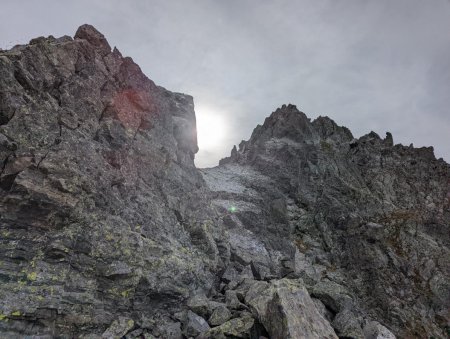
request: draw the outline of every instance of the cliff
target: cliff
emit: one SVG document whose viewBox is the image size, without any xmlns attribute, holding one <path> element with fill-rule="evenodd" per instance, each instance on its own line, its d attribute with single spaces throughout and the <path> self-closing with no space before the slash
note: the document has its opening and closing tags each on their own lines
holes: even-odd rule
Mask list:
<svg viewBox="0 0 450 339">
<path fill-rule="evenodd" d="M 198 170 L 193 163 L 197 148 L 194 98 L 156 86 L 130 58 L 111 48 L 104 36 L 91 26 L 83 24 L 73 37 L 42 37 L 0 53 L 0 282 L 0 332 L 2 337 L 79 338 L 284 338 L 364 338 L 427 337 L 444 338 L 449 335 L 450 307 L 450 165 L 434 157 L 432 149 L 394 145 L 392 134 L 383 139 L 373 132 L 358 139 L 327 117 L 311 121 L 293 105 L 284 106 L 275 112 L 215 168 Z"/>
</svg>

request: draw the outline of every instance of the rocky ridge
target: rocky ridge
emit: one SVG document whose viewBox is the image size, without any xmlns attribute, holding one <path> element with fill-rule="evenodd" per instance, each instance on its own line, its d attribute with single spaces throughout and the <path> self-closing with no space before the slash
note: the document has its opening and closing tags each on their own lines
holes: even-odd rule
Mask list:
<svg viewBox="0 0 450 339">
<path fill-rule="evenodd" d="M 73 37 L 42 37 L 0 53 L 0 239 L 0 332 L 2 337 L 76 338 L 337 338 L 447 338 L 450 332 L 450 166 L 434 156 L 432 148 L 418 148 L 395 145 L 389 132 L 383 140 L 373 132 L 356 140 L 349 130 L 324 117 L 311 121 L 292 104 L 278 109 L 217 167 L 198 170 L 193 163 L 197 149 L 193 97 L 168 91 L 149 80 L 132 60 L 111 47 L 103 35 L 90 25 L 82 25 Z"/>
<path fill-rule="evenodd" d="M 432 148 L 417 148 L 394 145 L 390 132 L 383 140 L 374 131 L 356 140 L 347 128 L 339 126 L 327 117 L 320 117 L 312 122 L 292 104 L 276 110 L 262 125 L 257 127 L 248 141 L 244 141 L 216 168 L 201 170 L 212 192 L 212 201 L 222 213 L 225 227 L 240 237 L 235 246 L 240 264 L 247 261 L 251 264 L 256 277 L 266 280 L 275 275 L 302 279 L 310 294 L 324 305 L 334 329 L 340 337 L 364 338 L 370 330 L 365 328 L 376 321 L 385 325 L 400 338 L 448 337 L 450 291 L 449 276 L 449 227 L 450 207 L 449 165 L 441 159 L 435 159 Z M 251 241 L 257 241 L 260 249 L 256 258 L 246 258 L 253 252 Z M 233 214 L 225 210 L 227 206 L 235 206 Z"/>
</svg>

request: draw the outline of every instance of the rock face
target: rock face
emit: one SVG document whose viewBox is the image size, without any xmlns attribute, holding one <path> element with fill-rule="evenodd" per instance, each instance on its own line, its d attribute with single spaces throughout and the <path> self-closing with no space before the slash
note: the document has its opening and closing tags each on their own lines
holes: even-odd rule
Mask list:
<svg viewBox="0 0 450 339">
<path fill-rule="evenodd" d="M 197 147 L 193 99 L 188 95 L 173 93 L 155 85 L 130 58 L 121 56 L 94 27 L 84 24 L 73 37 L 32 39 L 29 44 L 0 52 L 0 337 L 17 338 L 29 336 L 68 338 L 240 338 L 446 338 L 450 333 L 450 167 L 442 160 L 436 160 L 431 149 L 395 145 L 389 132 L 384 140 L 373 132 L 356 140 L 349 130 L 324 117 L 311 121 L 292 104 L 278 109 L 225 159 L 216 168 L 197 170 L 193 162 Z"/>
<path fill-rule="evenodd" d="M 441 159 L 436 161 L 432 148 L 416 148 L 393 144 L 393 138 L 389 132 L 384 140 L 373 132 L 358 139 L 354 138 L 347 128 L 339 126 L 326 116 L 311 121 L 292 104 L 276 110 L 261 126 L 257 126 L 249 140 L 243 142 L 217 167 L 201 171 L 212 192 L 213 203 L 221 213 L 231 239 L 237 238 L 236 246 L 231 245 L 231 257 L 237 258 L 232 264 L 239 272 L 244 265 L 250 264 L 257 278 L 268 280 L 285 276 L 302 278 L 312 296 L 319 299 L 325 306 L 337 335 L 347 338 L 363 338 L 365 325 L 376 320 L 387 332 L 391 331 L 401 338 L 443 338 L 449 335 L 450 307 L 450 167 Z M 374 333 L 378 327 L 371 326 L 365 333 Z M 390 335 L 380 334 L 380 338 Z"/>
<path fill-rule="evenodd" d="M 220 237 L 215 214 L 207 205 L 204 181 L 192 162 L 197 148 L 193 99 L 189 96 L 171 92 L 157 86 L 145 76 L 131 58 L 124 58 L 117 49 L 111 50 L 103 35 L 90 26 L 86 25 L 79 28 L 74 38 L 42 38 L 0 53 L 0 160 L 1 166 L 0 187 L 0 235 L 0 315 L 0 330 L 5 336 L 38 334 L 68 336 L 96 333 L 101 334 L 120 316 L 132 319 L 136 324 L 152 330 L 155 322 L 164 323 L 169 315 L 181 310 L 181 305 L 194 289 L 209 290 L 214 282 L 214 273 L 223 265 L 214 237 Z"/>
</svg>

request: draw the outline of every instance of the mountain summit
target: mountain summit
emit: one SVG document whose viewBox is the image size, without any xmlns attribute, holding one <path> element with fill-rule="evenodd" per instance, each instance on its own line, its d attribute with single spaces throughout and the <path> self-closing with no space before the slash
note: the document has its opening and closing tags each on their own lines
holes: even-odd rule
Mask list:
<svg viewBox="0 0 450 339">
<path fill-rule="evenodd" d="M 282 105 L 216 168 L 196 169 L 193 158 L 198 150 L 193 97 L 156 86 L 129 57 L 123 57 L 92 25 L 82 25 L 73 37 L 40 37 L 0 53 L 0 297 L 0 336 L 7 338 L 226 338 L 446 338 L 450 332 L 450 165 L 434 157 L 433 148 L 416 148 L 397 145 L 389 132 L 384 139 L 372 132 L 358 139 L 326 116 L 312 121 L 293 105 Z"/>
</svg>

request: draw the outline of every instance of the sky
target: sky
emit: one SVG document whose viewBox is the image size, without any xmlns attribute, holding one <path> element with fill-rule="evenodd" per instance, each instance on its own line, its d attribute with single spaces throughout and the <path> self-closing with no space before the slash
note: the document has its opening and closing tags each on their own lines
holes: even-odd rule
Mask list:
<svg viewBox="0 0 450 339">
<path fill-rule="evenodd" d="M 172 91 L 190 94 L 194 97 L 200 151 L 195 160 L 198 167 L 212 167 L 229 154 L 233 145 L 249 138 L 253 129 L 282 104 L 293 103 L 311 119 L 325 115 L 350 129 L 356 138 L 373 130 L 384 138 L 386 130 L 392 132 L 395 143 L 418 146 L 434 146 L 436 156 L 450 161 L 450 0 L 299 0 L 295 1 L 281 0 L 160 0 L 86 0 L 72 1 L 50 0 L 0 0 L 0 48 L 9 48 L 38 36 L 73 36 L 78 26 L 85 23 L 91 24 L 104 34 L 112 46 L 117 46 L 124 56 L 131 56 L 147 76 L 156 83 Z"/>
</svg>

